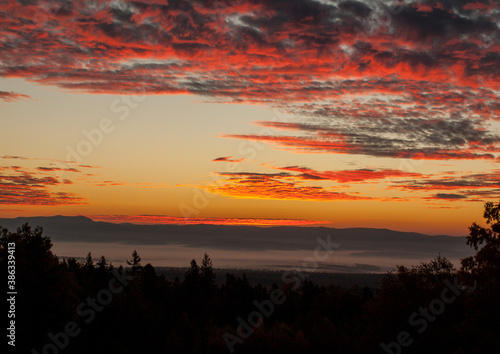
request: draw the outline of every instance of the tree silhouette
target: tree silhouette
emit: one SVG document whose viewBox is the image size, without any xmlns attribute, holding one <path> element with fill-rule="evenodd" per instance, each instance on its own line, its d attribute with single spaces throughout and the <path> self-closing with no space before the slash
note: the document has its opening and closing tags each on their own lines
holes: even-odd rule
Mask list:
<svg viewBox="0 0 500 354">
<path fill-rule="evenodd" d="M 216 286 L 215 279 L 216 277 L 213 269 L 213 265 L 211 260 L 207 253 L 205 253 L 202 262 L 200 269 L 200 274 L 202 290 L 205 295 L 209 298 L 211 298 L 215 290 Z"/>
<path fill-rule="evenodd" d="M 500 203 L 496 204 L 489 202 L 484 205 L 484 217 L 488 226 L 484 228 L 474 222 L 469 229 L 471 233 L 467 237 L 467 244 L 476 251 L 475 255 L 463 259 L 459 274 L 462 281 L 468 285 L 470 293 L 467 298 L 467 312 L 461 327 L 466 329 L 461 336 L 463 352 L 500 353 L 500 344 L 498 340 L 498 333 L 500 333 L 500 323 L 498 319 L 500 315 L 500 307 L 498 301 L 500 297 Z"/>
<path fill-rule="evenodd" d="M 200 281 L 200 268 L 197 264 L 196 260 L 192 259 L 190 263 L 190 267 L 185 274 L 185 284 L 190 287 L 194 287 L 198 285 Z"/>
<path fill-rule="evenodd" d="M 52 245 L 50 238 L 43 235 L 43 229 L 39 227 L 32 229 L 28 224 L 24 224 L 14 232 L 10 232 L 6 229 L 1 229 L 0 246 L 0 269 L 3 279 L 7 280 L 7 272 L 9 244 L 15 244 L 16 273 L 15 288 L 6 291 L 17 291 L 16 302 L 21 305 L 16 308 L 15 320 L 17 324 L 16 341 L 16 352 L 27 353 L 31 351 L 32 346 L 43 344 L 47 339 L 46 335 L 48 329 L 56 328 L 57 324 L 70 318 L 79 302 L 76 293 L 77 286 L 75 282 L 75 278 L 51 251 Z"/>
<path fill-rule="evenodd" d="M 136 274 L 137 272 L 142 270 L 142 267 L 140 263 L 141 261 L 141 256 L 140 258 L 136 250 L 134 250 L 132 254 L 132 260 L 129 261 L 129 260 L 126 261 L 129 266 L 131 266 L 131 272 L 132 274 Z"/>
<path fill-rule="evenodd" d="M 93 269 L 94 267 L 94 265 L 92 257 L 91 252 L 87 252 L 89 253 L 87 254 L 84 266 L 87 269 Z"/>
<path fill-rule="evenodd" d="M 106 268 L 106 267 L 108 264 L 106 259 L 105 256 L 101 256 L 101 257 L 97 263 L 97 267 L 100 271 L 104 271 Z"/>
<path fill-rule="evenodd" d="M 496 283 L 500 280 L 500 203 L 496 204 L 487 201 L 484 208 L 484 214 L 488 228 L 483 228 L 475 222 L 469 227 L 470 233 L 467 237 L 467 244 L 476 251 L 476 255 L 465 258 L 461 261 L 462 266 L 461 271 L 462 278 L 470 285 L 477 282 L 480 287 L 484 287 Z"/>
<path fill-rule="evenodd" d="M 199 266 L 193 258 L 183 280 L 166 280 L 167 270 L 154 268 L 150 263 L 141 267 L 141 259 L 135 250 L 127 263 L 138 276 L 126 276 L 122 266 L 114 273 L 108 260 L 102 255 L 95 264 L 90 253 L 80 263 L 74 258 L 59 260 L 51 251 L 51 239 L 42 235 L 42 228 L 32 229 L 26 224 L 13 233 L 0 228 L 0 271 L 7 277 L 8 242 L 16 243 L 16 287 L 19 306 L 17 310 L 19 352 L 28 353 L 34 347 L 39 353 L 56 352 L 42 349 L 47 342 L 47 333 L 60 333 L 69 321 L 76 321 L 82 333 L 71 340 L 64 353 L 70 354 L 119 352 L 125 354 L 140 352 L 157 353 L 227 353 L 224 332 L 239 336 L 243 323 L 255 323 L 258 310 L 267 313 L 262 324 L 252 329 L 252 335 L 235 347 L 237 353 L 268 352 L 294 354 L 320 354 L 330 352 L 357 354 L 381 352 L 381 342 L 388 344 L 397 340 L 400 332 L 408 330 L 413 340 L 411 346 L 403 349 L 405 354 L 419 354 L 423 352 L 459 354 L 472 353 L 500 353 L 498 337 L 500 330 L 500 283 L 499 266 L 500 204 L 486 203 L 485 208 L 486 228 L 473 223 L 467 242 L 477 253 L 463 260 L 460 274 L 478 286 L 465 288 L 456 279 L 457 273 L 450 262 L 442 256 L 413 267 L 400 266 L 382 276 L 381 283 L 377 290 L 354 286 L 349 289 L 331 283 L 328 287 L 316 285 L 312 280 L 304 280 L 297 290 L 285 283 L 263 285 L 250 283 L 245 274 L 237 277 L 228 273 L 223 284 L 217 285 L 212 260 L 206 253 Z M 285 303 L 270 305 L 275 290 L 281 290 L 286 298 Z M 105 294 L 111 284 L 118 291 L 108 303 Z M 86 320 L 91 309 L 95 309 L 95 320 L 88 324 Z M 78 308 L 84 311 L 85 317 L 74 311 Z M 442 312 L 437 306 L 441 301 L 444 307 Z M 419 322 L 410 322 L 409 316 Z"/>
</svg>

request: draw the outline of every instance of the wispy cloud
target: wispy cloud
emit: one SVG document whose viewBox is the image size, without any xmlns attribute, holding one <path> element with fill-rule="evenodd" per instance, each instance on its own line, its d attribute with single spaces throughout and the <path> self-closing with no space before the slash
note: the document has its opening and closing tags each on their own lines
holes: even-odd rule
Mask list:
<svg viewBox="0 0 500 354">
<path fill-rule="evenodd" d="M 227 172 L 225 173 L 217 173 L 225 179 L 204 187 L 214 193 L 240 198 L 253 198 L 264 199 L 287 200 L 315 200 L 319 201 L 336 200 L 356 200 L 371 199 L 371 198 L 358 195 L 355 193 L 350 194 L 336 191 L 332 188 L 325 188 L 321 186 L 313 186 L 304 184 L 303 178 L 286 172 L 280 173 L 252 173 L 248 172 L 234 173 Z"/>
<path fill-rule="evenodd" d="M 54 188 L 63 185 L 68 184 L 67 180 L 61 180 L 55 177 L 38 177 L 36 174 L 25 171 L 20 171 L 14 166 L 10 174 L 0 173 L 0 204 L 17 205 L 42 205 L 49 206 L 73 204 L 86 204 L 85 199 L 73 193 L 54 190 Z"/>
<path fill-rule="evenodd" d="M 328 221 L 316 220 L 292 219 L 252 218 L 217 218 L 213 217 L 197 218 L 189 218 L 160 215 L 93 215 L 88 216 L 95 221 L 104 221 L 116 223 L 152 224 L 198 224 L 221 225 L 244 225 L 267 226 L 302 226 L 328 224 Z"/>
<path fill-rule="evenodd" d="M 312 153 L 353 154 L 384 157 L 438 160 L 461 159 L 476 159 L 493 160 L 500 148 L 500 136 L 490 131 L 485 130 L 480 121 L 466 118 L 454 119 L 428 119 L 418 118 L 378 119 L 374 118 L 338 119 L 333 117 L 323 124 L 305 123 L 267 122 L 256 122 L 261 126 L 272 129 L 273 135 L 221 135 L 227 138 L 261 141 L 276 145 L 287 150 Z M 277 134 L 277 130 L 298 132 L 303 135 L 288 136 Z"/>
<path fill-rule="evenodd" d="M 50 167 L 39 167 L 35 168 L 39 171 L 46 172 L 62 171 L 67 172 L 81 172 L 81 171 L 74 168 L 68 168 Z"/>
<path fill-rule="evenodd" d="M 439 199 L 450 200 L 463 199 L 468 198 L 465 196 L 460 194 L 446 193 L 439 193 L 427 198 L 432 199 Z"/>
<path fill-rule="evenodd" d="M 411 190 L 444 190 L 469 189 L 475 189 L 500 188 L 500 170 L 495 170 L 488 173 L 464 174 L 457 176 L 452 175 L 448 176 L 439 176 L 436 178 L 432 178 L 421 180 L 416 180 L 395 182 L 394 188 L 397 188 Z"/>
<path fill-rule="evenodd" d="M 243 161 L 245 159 L 243 158 L 237 159 L 233 159 L 232 156 L 227 156 L 223 157 L 219 157 L 211 161 L 218 162 L 225 162 L 238 163 Z"/>
<path fill-rule="evenodd" d="M 81 180 L 90 181 L 97 185 L 116 185 L 116 182 L 106 181 L 95 181 L 89 180 L 89 177 L 81 177 L 86 175 L 82 170 L 88 168 L 92 168 L 92 166 L 79 166 L 79 169 L 61 163 L 61 161 L 43 158 L 37 158 L 18 156 L 8 156 L 0 156 L 3 160 L 14 160 L 20 165 L 0 165 L 0 204 L 13 205 L 50 206 L 81 204 L 89 204 L 88 200 L 84 197 L 69 191 L 65 188 L 70 186 Z M 49 166 L 30 167 L 33 163 L 37 163 L 41 161 L 49 162 Z M 61 172 L 70 172 L 71 174 L 61 175 Z M 66 166 L 64 167 L 54 167 L 56 166 Z"/>
<path fill-rule="evenodd" d="M 439 192 L 425 196 L 424 199 L 438 199 L 451 201 L 456 200 L 476 201 L 495 200 L 500 197 L 500 175 L 498 170 L 494 170 L 487 173 L 472 173 L 467 174 L 461 173 L 449 173 L 448 175 L 430 176 L 428 178 L 409 180 L 395 181 L 389 188 L 419 192 Z"/>
<path fill-rule="evenodd" d="M 348 170 L 324 171 L 317 171 L 306 167 L 292 166 L 285 167 L 273 167 L 280 170 L 295 172 L 299 172 L 298 178 L 306 180 L 322 180 L 335 181 L 341 183 L 354 183 L 379 180 L 387 179 L 415 177 L 416 178 L 421 178 L 425 176 L 419 173 L 404 172 L 400 170 L 382 169 L 370 169 Z"/>
<path fill-rule="evenodd" d="M 8 102 L 12 102 L 23 99 L 31 99 L 31 97 L 27 95 L 13 92 L 4 91 L 0 91 L 0 100 L 2 100 Z"/>
</svg>

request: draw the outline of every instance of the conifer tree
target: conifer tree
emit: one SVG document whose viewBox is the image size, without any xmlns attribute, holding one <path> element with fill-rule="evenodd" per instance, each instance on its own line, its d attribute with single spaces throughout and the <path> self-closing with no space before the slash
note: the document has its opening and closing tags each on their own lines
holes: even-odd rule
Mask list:
<svg viewBox="0 0 500 354">
<path fill-rule="evenodd" d="M 136 250 L 134 250 L 132 254 L 132 260 L 129 261 L 129 260 L 126 261 L 129 266 L 131 266 L 131 273 L 134 274 L 142 270 L 142 267 L 140 263 L 141 262 L 141 258 L 138 254 Z"/>
</svg>

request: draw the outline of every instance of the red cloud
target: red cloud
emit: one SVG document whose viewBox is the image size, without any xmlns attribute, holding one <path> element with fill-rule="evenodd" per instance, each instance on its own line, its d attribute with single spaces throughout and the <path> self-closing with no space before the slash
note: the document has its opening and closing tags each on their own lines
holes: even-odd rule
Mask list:
<svg viewBox="0 0 500 354">
<path fill-rule="evenodd" d="M 242 162 L 244 159 L 245 158 L 236 159 L 232 159 L 232 156 L 227 156 L 225 157 L 220 157 L 213 160 L 211 160 L 215 162 L 222 161 L 236 163 Z"/>
<path fill-rule="evenodd" d="M 86 204 L 84 199 L 72 193 L 51 191 L 51 188 L 57 185 L 64 184 L 68 184 L 67 180 L 60 181 L 56 178 L 52 177 L 38 177 L 23 171 L 21 174 L 13 175 L 0 175 L 0 204 L 21 205 L 43 205 L 48 206 L 74 204 Z"/>
<path fill-rule="evenodd" d="M 123 1 L 119 4 L 111 1 L 100 1 L 98 7 L 86 2 L 73 2 L 69 5 L 43 0 L 32 4 L 7 3 L 1 12 L 3 24 L 1 32 L 4 43 L 1 59 L 4 64 L 0 74 L 7 77 L 26 77 L 43 83 L 92 92 L 136 93 L 137 83 L 143 83 L 146 91 L 152 93 L 199 93 L 234 99 L 277 98 L 311 98 L 318 92 L 327 98 L 332 80 L 397 76 L 401 79 L 418 82 L 424 80 L 434 83 L 453 80 L 462 85 L 474 83 L 480 87 L 480 76 L 498 75 L 498 71 L 490 71 L 497 63 L 498 43 L 486 39 L 498 30 L 495 24 L 498 14 L 490 10 L 489 18 L 476 15 L 485 10 L 482 5 L 467 4 L 461 9 L 449 3 L 439 6 L 433 1 L 416 1 L 403 5 L 398 13 L 390 12 L 388 8 L 359 3 L 343 4 L 338 7 L 311 0 L 297 0 L 292 3 L 280 1 L 226 1 L 162 3 L 147 1 Z M 469 45 L 467 52 L 478 53 L 479 61 L 461 56 L 463 45 Z M 84 65 L 91 60 L 98 65 Z"/>
<path fill-rule="evenodd" d="M 478 2 L 471 2 L 464 5 L 463 8 L 465 10 L 492 10 L 495 8 L 493 2 L 491 3 L 487 3 L 476 1 Z"/>
<path fill-rule="evenodd" d="M 86 199 L 74 193 L 63 191 L 68 186 L 75 183 L 71 180 L 66 178 L 62 178 L 57 172 L 64 171 L 75 173 L 82 173 L 78 169 L 70 167 L 38 167 L 34 169 L 18 166 L 0 166 L 0 204 L 17 205 L 27 205 L 50 206 L 77 204 L 87 204 Z M 30 158 L 19 156 L 3 156 L 2 159 L 14 159 L 22 162 L 31 160 L 35 161 L 42 160 L 46 160 L 52 163 L 60 163 L 60 161 L 40 158 Z M 102 185 L 117 185 L 122 183 L 108 181 L 102 182 L 93 182 Z"/>
<path fill-rule="evenodd" d="M 27 95 L 17 93 L 13 92 L 0 91 L 0 99 L 5 101 L 7 102 L 11 102 L 22 99 L 31 99 L 31 97 Z"/>
<path fill-rule="evenodd" d="M 63 2 L 41 0 L 23 3 L 8 1 L 0 11 L 2 25 L 0 29 L 0 76 L 22 78 L 45 85 L 52 85 L 80 92 L 124 94 L 197 94 L 221 102 L 246 102 L 266 104 L 291 112 L 302 119 L 303 136 L 227 135 L 236 138 L 267 141 L 292 151 L 351 154 L 412 159 L 494 159 L 499 152 L 498 137 L 489 124 L 491 120 L 500 120 L 499 88 L 500 76 L 499 12 L 497 2 L 475 1 L 460 6 L 451 1 L 414 0 L 399 4 L 398 11 L 392 11 L 381 2 L 340 2 L 337 7 L 331 3 L 312 0 L 276 1 L 259 0 L 211 1 L 99 1 L 98 5 L 86 1 Z M 313 129 L 310 122 L 321 123 Z M 7 97 L 14 98 L 18 94 L 8 93 Z"/>
<path fill-rule="evenodd" d="M 199 224 L 222 225 L 245 225 L 268 226 L 300 226 L 313 225 L 328 224 L 328 221 L 295 219 L 270 219 L 248 218 L 213 218 L 209 217 L 203 218 L 188 218 L 159 215 L 94 215 L 89 217 L 95 221 L 104 221 L 116 223 L 154 224 Z"/>
</svg>

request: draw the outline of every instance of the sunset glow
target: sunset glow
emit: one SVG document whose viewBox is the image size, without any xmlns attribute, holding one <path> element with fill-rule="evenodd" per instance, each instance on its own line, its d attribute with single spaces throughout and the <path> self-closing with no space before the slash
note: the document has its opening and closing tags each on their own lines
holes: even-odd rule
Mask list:
<svg viewBox="0 0 500 354">
<path fill-rule="evenodd" d="M 349 227 L 375 227 L 434 234 L 465 235 L 471 222 L 481 218 L 483 203 L 500 199 L 500 9 L 496 0 L 393 1 L 383 0 L 370 2 L 298 0 L 174 1 L 30 1 L 4 0 L 0 12 L 0 110 L 3 136 L 0 142 L 0 217 L 51 215 L 85 215 L 97 221 L 173 224 L 279 225 Z"/>
<path fill-rule="evenodd" d="M 227 218 L 193 218 L 175 217 L 156 215 L 102 215 L 89 216 L 93 221 L 104 221 L 116 223 L 125 223 L 125 222 L 137 224 L 177 224 L 179 225 L 186 224 L 229 225 L 244 225 L 267 226 L 300 226 L 315 225 L 328 224 L 328 221 L 308 220 L 296 220 L 274 219 L 249 219 Z"/>
</svg>

